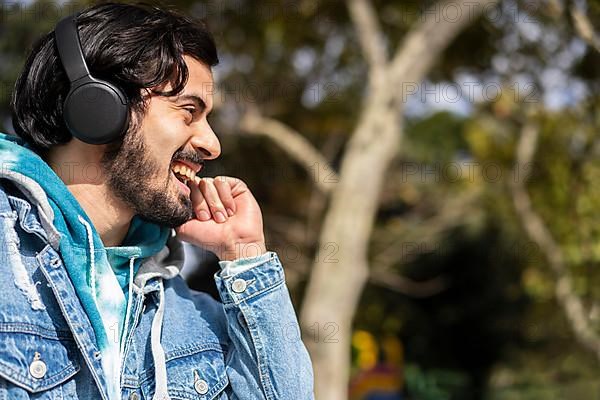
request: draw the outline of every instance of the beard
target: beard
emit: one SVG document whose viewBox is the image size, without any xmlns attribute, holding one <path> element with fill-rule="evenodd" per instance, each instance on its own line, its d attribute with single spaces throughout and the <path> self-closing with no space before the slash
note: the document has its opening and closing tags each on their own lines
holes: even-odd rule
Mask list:
<svg viewBox="0 0 600 400">
<path fill-rule="evenodd" d="M 191 199 L 182 193 L 178 188 L 173 188 L 170 165 L 166 168 L 162 166 L 151 155 L 140 132 L 136 130 L 131 130 L 121 140 L 108 146 L 101 160 L 101 165 L 107 179 L 107 183 L 112 193 L 132 209 L 135 214 L 150 222 L 163 226 L 174 228 L 179 226 L 193 218 L 193 211 Z M 173 158 L 185 158 L 176 153 Z"/>
</svg>

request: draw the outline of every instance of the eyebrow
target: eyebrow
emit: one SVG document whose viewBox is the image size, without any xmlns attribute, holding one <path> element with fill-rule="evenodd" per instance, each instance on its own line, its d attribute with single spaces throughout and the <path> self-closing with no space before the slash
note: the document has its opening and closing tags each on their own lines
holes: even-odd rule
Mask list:
<svg viewBox="0 0 600 400">
<path fill-rule="evenodd" d="M 198 106 L 200 108 L 204 111 L 207 107 L 206 104 L 203 99 L 199 96 L 195 94 L 184 94 L 182 95 L 176 96 L 174 101 L 176 102 L 185 101 L 191 101 L 195 102 Z"/>
</svg>

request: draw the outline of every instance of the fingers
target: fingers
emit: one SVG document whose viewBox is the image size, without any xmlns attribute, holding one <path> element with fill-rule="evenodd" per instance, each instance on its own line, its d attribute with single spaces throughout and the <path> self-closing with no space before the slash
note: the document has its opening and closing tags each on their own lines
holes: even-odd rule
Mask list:
<svg viewBox="0 0 600 400">
<path fill-rule="evenodd" d="M 206 177 L 199 179 L 198 186 L 191 184 L 191 198 L 195 213 L 197 218 L 202 221 L 206 221 L 212 218 L 219 223 L 225 222 L 228 218 L 234 214 L 236 208 L 229 184 L 222 179 L 216 178 Z"/>
<path fill-rule="evenodd" d="M 227 219 L 227 213 L 217 190 L 214 182 L 214 178 L 203 178 L 200 182 L 199 186 L 205 199 L 207 202 L 212 215 L 216 222 L 225 222 Z"/>
<path fill-rule="evenodd" d="M 197 219 L 204 221 L 211 219 L 211 213 L 208 205 L 200 189 L 197 185 L 193 184 L 189 184 L 191 192 L 191 198 L 195 214 Z"/>
<path fill-rule="evenodd" d="M 214 184 L 222 203 L 226 210 L 229 217 L 233 216 L 236 210 L 236 205 L 233 196 L 231 187 L 227 180 L 222 177 L 216 177 L 213 181 Z"/>
<path fill-rule="evenodd" d="M 238 211 L 234 198 L 247 190 L 247 187 L 243 181 L 237 178 L 225 176 L 218 176 L 214 178 L 210 177 L 196 178 L 198 183 L 189 185 L 191 189 L 191 196 L 192 202 L 196 216 L 199 220 L 204 221 L 214 218 L 215 221 L 219 223 L 224 222 Z"/>
</svg>

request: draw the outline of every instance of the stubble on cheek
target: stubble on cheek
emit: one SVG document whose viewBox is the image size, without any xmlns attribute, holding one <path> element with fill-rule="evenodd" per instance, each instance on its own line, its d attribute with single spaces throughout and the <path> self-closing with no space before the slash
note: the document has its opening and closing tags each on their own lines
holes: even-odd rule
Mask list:
<svg viewBox="0 0 600 400">
<path fill-rule="evenodd" d="M 154 157 L 139 132 L 132 132 L 123 139 L 122 145 L 112 145 L 103 157 L 103 165 L 107 177 L 108 184 L 113 194 L 131 208 L 134 213 L 149 221 L 165 226 L 176 227 L 190 220 L 193 216 L 191 200 L 183 194 L 172 180 L 171 175 L 170 165 L 161 165 L 167 161 L 160 161 Z"/>
</svg>

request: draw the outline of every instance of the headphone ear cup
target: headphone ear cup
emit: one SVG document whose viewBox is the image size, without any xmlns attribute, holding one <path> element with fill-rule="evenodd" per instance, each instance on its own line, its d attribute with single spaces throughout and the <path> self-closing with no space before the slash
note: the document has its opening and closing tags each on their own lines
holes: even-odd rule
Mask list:
<svg viewBox="0 0 600 400">
<path fill-rule="evenodd" d="M 129 121 L 129 106 L 125 97 L 120 90 L 108 82 L 95 79 L 94 81 L 88 81 L 71 89 L 65 100 L 63 114 L 66 125 L 74 137 L 86 143 L 93 144 L 105 144 L 119 139 L 126 131 Z"/>
</svg>

